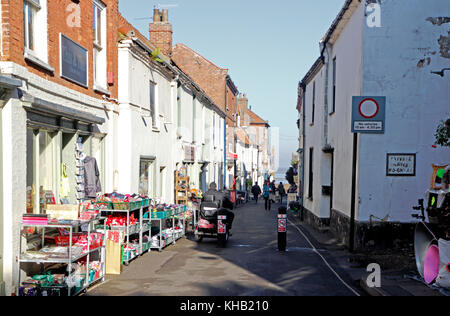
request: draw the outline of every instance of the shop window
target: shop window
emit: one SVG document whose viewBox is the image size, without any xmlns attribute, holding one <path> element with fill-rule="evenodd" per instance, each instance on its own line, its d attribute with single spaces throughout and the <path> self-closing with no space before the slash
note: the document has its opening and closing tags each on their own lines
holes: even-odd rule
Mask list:
<svg viewBox="0 0 450 316">
<path fill-rule="evenodd" d="M 26 141 L 27 151 L 26 187 L 27 197 L 27 213 L 43 213 L 48 204 L 76 204 L 81 196 L 79 196 L 80 184 L 84 183 L 79 178 L 77 162 L 77 148 L 76 144 L 79 137 L 82 142 L 82 149 L 85 154 L 96 158 L 101 177 L 104 177 L 104 151 L 103 140 L 89 135 L 82 136 L 72 133 L 55 132 L 37 129 L 28 129 Z"/>
<path fill-rule="evenodd" d="M 107 80 L 106 75 L 107 71 L 106 62 L 106 9 L 104 5 L 98 1 L 94 0 L 93 5 L 93 47 L 94 45 L 93 55 L 94 65 L 93 63 L 94 79 L 94 89 L 102 91 L 107 89 Z"/>
</svg>

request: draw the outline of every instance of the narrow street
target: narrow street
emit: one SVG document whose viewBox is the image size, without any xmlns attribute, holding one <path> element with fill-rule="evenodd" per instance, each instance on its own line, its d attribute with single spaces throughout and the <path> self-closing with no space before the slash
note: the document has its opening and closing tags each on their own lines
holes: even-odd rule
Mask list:
<svg viewBox="0 0 450 316">
<path fill-rule="evenodd" d="M 277 243 L 276 222 L 278 205 L 274 205 L 271 212 L 264 211 L 264 202 L 260 201 L 257 206 L 251 202 L 235 210 L 236 218 L 233 227 L 233 235 L 226 249 L 218 248 L 214 240 L 205 240 L 201 243 L 182 238 L 175 246 L 170 246 L 161 252 L 154 251 L 139 258 L 128 267 L 124 267 L 123 273 L 119 276 L 108 276 L 105 283 L 94 288 L 87 293 L 88 296 L 116 295 L 137 296 L 143 295 L 158 296 L 315 296 L 329 295 L 350 296 L 356 295 L 340 281 L 313 250 L 307 241 L 290 222 L 288 229 L 288 251 L 284 253 L 277 252 Z M 347 276 L 332 264 L 332 259 L 330 263 L 348 285 L 352 283 Z M 327 252 L 319 249 L 323 256 L 329 258 Z"/>
</svg>

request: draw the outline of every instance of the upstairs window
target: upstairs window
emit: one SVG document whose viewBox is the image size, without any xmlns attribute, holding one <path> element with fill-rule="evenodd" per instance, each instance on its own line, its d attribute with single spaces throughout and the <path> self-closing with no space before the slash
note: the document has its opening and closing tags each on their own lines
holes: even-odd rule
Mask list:
<svg viewBox="0 0 450 316">
<path fill-rule="evenodd" d="M 93 3 L 93 21 L 92 25 L 93 39 L 93 60 L 94 82 L 94 89 L 95 89 L 106 94 L 109 94 L 107 90 L 107 78 L 106 45 L 106 8 L 100 1 L 94 0 Z"/>
<path fill-rule="evenodd" d="M 313 89 L 312 104 L 312 110 L 311 125 L 313 125 L 315 121 L 315 103 L 316 89 L 316 85 L 314 81 L 313 85 Z"/>
<path fill-rule="evenodd" d="M 24 22 L 24 43 L 25 48 L 31 51 L 35 51 L 36 47 L 35 48 L 36 22 L 36 17 L 38 12 L 41 8 L 39 0 L 24 0 L 23 4 Z"/>
</svg>

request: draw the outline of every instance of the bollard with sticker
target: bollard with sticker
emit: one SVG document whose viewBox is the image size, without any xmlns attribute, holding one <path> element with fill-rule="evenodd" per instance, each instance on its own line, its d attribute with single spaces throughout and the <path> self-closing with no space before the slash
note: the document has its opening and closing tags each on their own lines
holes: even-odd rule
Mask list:
<svg viewBox="0 0 450 316">
<path fill-rule="evenodd" d="M 286 251 L 287 243 L 287 211 L 286 207 L 283 206 L 279 208 L 278 217 L 278 249 L 281 253 Z"/>
</svg>

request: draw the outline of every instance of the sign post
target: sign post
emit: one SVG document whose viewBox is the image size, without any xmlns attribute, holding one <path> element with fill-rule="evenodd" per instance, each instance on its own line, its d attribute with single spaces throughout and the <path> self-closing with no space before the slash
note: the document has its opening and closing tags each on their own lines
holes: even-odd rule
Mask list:
<svg viewBox="0 0 450 316">
<path fill-rule="evenodd" d="M 356 205 L 356 182 L 358 150 L 358 142 L 359 134 L 385 134 L 386 110 L 386 96 L 380 96 L 375 97 L 367 96 L 354 96 L 352 100 L 352 122 L 351 131 L 354 135 L 353 140 L 353 150 L 352 173 L 351 207 L 350 223 L 349 251 L 354 252 L 355 227 Z"/>
</svg>

